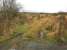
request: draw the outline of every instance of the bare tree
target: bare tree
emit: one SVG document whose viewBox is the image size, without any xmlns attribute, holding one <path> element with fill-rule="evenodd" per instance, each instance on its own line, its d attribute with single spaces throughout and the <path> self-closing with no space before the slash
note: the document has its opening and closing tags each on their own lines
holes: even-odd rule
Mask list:
<svg viewBox="0 0 67 50">
<path fill-rule="evenodd" d="M 17 7 L 16 0 L 0 0 L 0 33 L 6 36 L 10 34 L 15 27 L 16 25 L 17 11 L 18 13 L 19 8 Z"/>
</svg>

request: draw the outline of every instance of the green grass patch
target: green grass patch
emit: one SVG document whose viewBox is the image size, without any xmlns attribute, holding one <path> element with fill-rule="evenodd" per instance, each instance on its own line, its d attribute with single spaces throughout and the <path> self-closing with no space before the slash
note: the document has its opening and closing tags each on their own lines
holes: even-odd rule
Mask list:
<svg viewBox="0 0 67 50">
<path fill-rule="evenodd" d="M 16 32 L 20 32 L 24 33 L 28 31 L 28 26 L 29 28 L 28 24 L 23 24 L 25 25 L 17 25 L 16 30 Z"/>
</svg>

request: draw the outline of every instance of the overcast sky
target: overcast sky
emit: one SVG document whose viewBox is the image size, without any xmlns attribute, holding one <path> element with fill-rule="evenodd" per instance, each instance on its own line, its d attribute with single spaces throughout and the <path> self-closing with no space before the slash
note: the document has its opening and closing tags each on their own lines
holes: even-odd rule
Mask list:
<svg viewBox="0 0 67 50">
<path fill-rule="evenodd" d="M 52 12 L 65 11 L 66 13 L 67 9 L 67 0 L 17 0 L 17 2 L 21 4 L 22 6 L 23 4 L 24 10 L 28 11 L 32 12 L 30 11 L 37 12 Z"/>
</svg>

